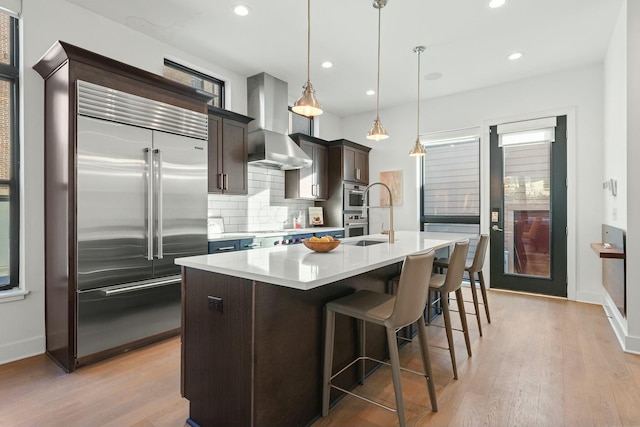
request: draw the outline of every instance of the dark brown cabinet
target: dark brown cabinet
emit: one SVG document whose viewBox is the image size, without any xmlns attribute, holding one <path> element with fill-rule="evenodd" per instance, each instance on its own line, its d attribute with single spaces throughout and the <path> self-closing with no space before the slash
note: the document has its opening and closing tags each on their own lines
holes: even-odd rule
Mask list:
<svg viewBox="0 0 640 427">
<path fill-rule="evenodd" d="M 248 168 L 247 164 L 248 150 L 248 123 L 254 119 L 242 115 L 209 106 L 209 134 L 208 157 L 208 193 L 214 193 L 236 195 L 248 195 Z"/>
<path fill-rule="evenodd" d="M 285 171 L 285 198 L 320 200 L 328 199 L 328 142 L 317 138 L 302 134 L 293 134 L 291 137 L 313 161 L 313 166 L 296 170 Z"/>
<path fill-rule="evenodd" d="M 369 153 L 370 148 L 343 139 L 343 140 L 334 141 L 334 143 L 338 143 L 342 151 L 341 155 L 342 161 L 342 174 L 343 180 L 358 183 L 365 184 L 369 183 Z"/>
</svg>

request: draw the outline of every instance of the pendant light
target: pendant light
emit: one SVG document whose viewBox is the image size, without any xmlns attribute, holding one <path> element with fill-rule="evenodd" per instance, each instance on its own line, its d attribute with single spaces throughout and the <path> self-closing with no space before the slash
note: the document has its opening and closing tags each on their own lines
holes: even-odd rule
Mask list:
<svg viewBox="0 0 640 427">
<path fill-rule="evenodd" d="M 309 117 L 320 115 L 323 113 L 320 103 L 315 99 L 315 92 L 310 81 L 310 0 L 308 0 L 308 22 L 307 20 L 308 28 L 308 66 L 307 81 L 303 88 L 303 94 L 294 104 L 291 111 Z"/>
<path fill-rule="evenodd" d="M 426 152 L 423 146 L 420 142 L 419 138 L 420 134 L 420 56 L 423 51 L 424 53 L 425 47 L 423 46 L 417 46 L 412 50 L 417 53 L 418 61 L 418 71 L 417 75 L 418 85 L 418 92 L 417 115 L 417 137 L 415 143 L 413 147 L 409 153 L 410 156 L 425 156 Z"/>
<path fill-rule="evenodd" d="M 377 98 L 376 105 L 376 118 L 372 127 L 367 135 L 367 139 L 379 141 L 388 138 L 389 136 L 386 130 L 382 126 L 379 116 L 379 98 L 380 76 L 380 47 L 381 9 L 386 5 L 388 0 L 374 0 L 373 7 L 378 9 L 378 64 L 378 68 L 376 98 Z"/>
</svg>

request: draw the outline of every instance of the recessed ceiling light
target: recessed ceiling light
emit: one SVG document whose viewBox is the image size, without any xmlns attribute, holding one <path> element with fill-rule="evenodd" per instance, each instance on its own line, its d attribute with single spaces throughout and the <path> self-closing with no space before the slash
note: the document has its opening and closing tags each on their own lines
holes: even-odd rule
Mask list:
<svg viewBox="0 0 640 427">
<path fill-rule="evenodd" d="M 521 58 L 523 54 L 520 52 L 514 52 L 508 56 L 508 59 L 513 61 Z"/>
<path fill-rule="evenodd" d="M 497 8 L 502 6 L 506 4 L 507 0 L 491 0 L 489 4 L 489 7 L 493 8 Z"/>
<path fill-rule="evenodd" d="M 249 13 L 249 9 L 247 6 L 243 5 L 238 5 L 234 7 L 234 13 L 239 16 L 247 16 Z"/>
<path fill-rule="evenodd" d="M 325 68 L 329 68 L 333 67 L 333 63 L 329 61 L 326 61 L 322 63 L 322 67 Z"/>
<path fill-rule="evenodd" d="M 365 93 L 370 96 L 375 95 L 375 91 L 373 90 L 369 90 Z"/>
<path fill-rule="evenodd" d="M 439 72 L 433 72 L 424 76 L 424 79 L 427 80 L 435 80 L 439 79 L 443 77 L 443 74 Z"/>
</svg>

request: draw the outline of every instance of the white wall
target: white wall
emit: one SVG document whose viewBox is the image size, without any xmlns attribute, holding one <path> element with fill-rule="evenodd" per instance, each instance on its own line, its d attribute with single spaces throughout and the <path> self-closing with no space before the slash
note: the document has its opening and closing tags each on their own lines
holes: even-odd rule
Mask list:
<svg viewBox="0 0 640 427">
<path fill-rule="evenodd" d="M 603 159 L 604 165 L 603 180 L 612 178 L 617 180 L 618 194 L 615 198 L 608 191 L 603 191 L 604 203 L 604 223 L 623 229 L 627 229 L 627 166 L 626 162 L 627 142 L 627 34 L 626 5 L 622 9 L 611 39 L 604 63 L 604 146 Z"/>
<path fill-rule="evenodd" d="M 0 324 L 5 325 L 0 330 L 0 363 L 42 353 L 45 349 L 44 326 L 44 255 L 43 251 L 44 215 L 43 196 L 44 84 L 42 78 L 31 68 L 56 40 L 62 40 L 70 43 L 157 74 L 161 74 L 165 55 L 183 59 L 188 63 L 226 78 L 232 97 L 227 108 L 240 113 L 246 113 L 246 78 L 221 66 L 187 54 L 62 0 L 23 0 L 23 11 L 21 24 L 24 66 L 20 90 L 23 95 L 21 105 L 23 122 L 20 131 L 23 154 L 22 173 L 22 217 L 21 281 L 30 293 L 24 300 L 0 303 Z"/>
<path fill-rule="evenodd" d="M 640 265 L 637 261 L 640 257 L 640 200 L 638 186 L 640 178 L 640 143 L 640 83 L 638 76 L 640 76 L 640 2 L 633 0 L 627 2 L 627 45 L 627 172 L 627 182 L 636 184 L 628 186 L 627 191 L 627 311 L 628 333 L 625 344 L 627 350 L 640 353 Z"/>
<path fill-rule="evenodd" d="M 568 219 L 575 224 L 576 235 L 568 237 L 575 240 L 575 254 L 571 254 L 577 259 L 576 274 L 570 286 L 576 291 L 569 298 L 596 303 L 602 303 L 601 268 L 589 246 L 590 242 L 599 241 L 602 219 L 602 194 L 603 84 L 603 66 L 597 65 L 546 75 L 511 83 L 424 101 L 421 106 L 421 132 L 426 133 L 478 126 L 483 128 L 481 145 L 485 148 L 489 141 L 485 136 L 487 123 L 515 117 L 575 107 L 576 158 L 569 165 L 575 165 L 576 188 L 570 189 L 569 211 L 574 210 L 576 215 Z M 377 142 L 367 141 L 365 136 L 373 121 L 374 113 L 344 118 L 343 123 L 344 137 L 373 148 L 370 154 L 370 181 L 377 180 L 381 170 L 404 170 L 404 203 L 394 210 L 394 229 L 416 229 L 418 222 L 418 202 L 413 184 L 417 178 L 416 160 L 407 155 L 416 138 L 415 105 L 409 104 L 380 111 L 381 120 L 391 136 L 388 140 Z M 486 178 L 482 184 L 482 206 L 488 206 L 488 181 Z M 488 156 L 483 156 L 481 173 L 484 177 L 488 168 Z M 488 231 L 488 222 L 484 219 L 484 232 Z"/>
<path fill-rule="evenodd" d="M 604 210 L 603 215 L 603 223 L 627 230 L 627 191 L 628 187 L 627 166 L 627 70 L 627 6 L 624 0 L 610 41 L 604 63 L 604 85 L 605 91 L 604 114 L 604 127 L 605 133 L 603 159 L 603 179 L 616 179 L 618 188 L 617 196 L 613 197 L 609 191 L 603 191 Z M 628 328 L 627 319 L 622 316 L 605 289 L 603 304 L 609 315 L 613 328 L 624 347 L 624 343 Z"/>
<path fill-rule="evenodd" d="M 314 202 L 294 199 L 285 199 L 285 171 L 270 169 L 249 165 L 248 172 L 248 195 L 228 195 L 208 194 L 208 217 L 223 217 L 226 232 L 256 231 L 275 230 L 293 227 L 293 216 L 297 217 L 302 211 L 307 219 L 308 215 L 308 207 L 314 206 Z"/>
</svg>

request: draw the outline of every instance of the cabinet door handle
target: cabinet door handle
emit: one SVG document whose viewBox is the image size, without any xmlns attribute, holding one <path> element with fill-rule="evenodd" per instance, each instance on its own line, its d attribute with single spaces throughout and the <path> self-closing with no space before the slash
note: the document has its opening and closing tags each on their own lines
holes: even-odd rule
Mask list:
<svg viewBox="0 0 640 427">
<path fill-rule="evenodd" d="M 224 188 L 222 189 L 228 190 L 228 174 L 224 174 L 223 177 L 224 175 Z"/>
<path fill-rule="evenodd" d="M 215 250 L 219 251 L 228 251 L 235 250 L 235 246 L 228 246 L 226 247 L 220 247 Z"/>
<path fill-rule="evenodd" d="M 218 175 L 218 188 L 222 190 L 223 188 L 223 175 L 224 174 L 220 173 Z"/>
<path fill-rule="evenodd" d="M 358 169 L 360 168 L 356 169 L 356 178 L 358 179 L 362 178 L 360 176 L 360 169 Z"/>
</svg>

